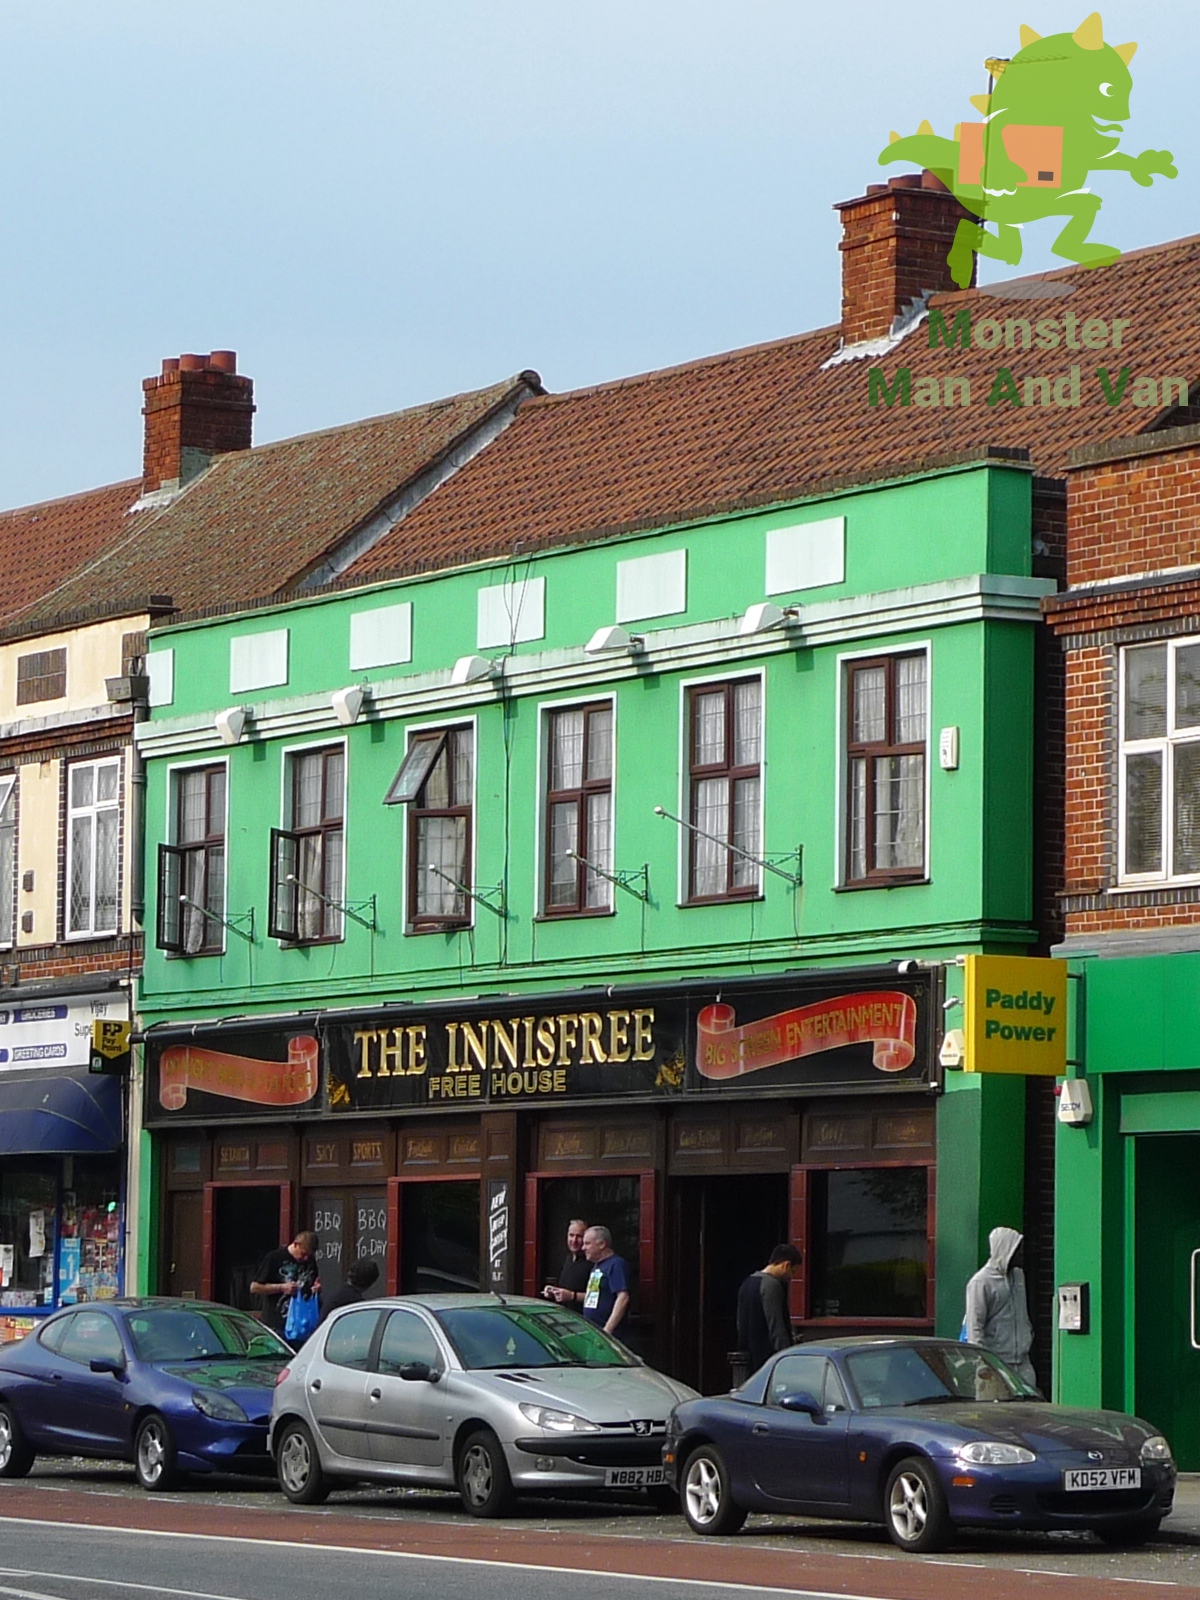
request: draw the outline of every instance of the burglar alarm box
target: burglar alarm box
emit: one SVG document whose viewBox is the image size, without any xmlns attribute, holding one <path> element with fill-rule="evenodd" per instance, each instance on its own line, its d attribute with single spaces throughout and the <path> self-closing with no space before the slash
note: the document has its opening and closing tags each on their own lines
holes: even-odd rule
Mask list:
<svg viewBox="0 0 1200 1600">
<path fill-rule="evenodd" d="M 1076 1334 L 1087 1334 L 1089 1330 L 1089 1284 L 1085 1282 L 1060 1284 L 1058 1288 L 1058 1313 L 1057 1326 L 1060 1331 Z"/>
</svg>

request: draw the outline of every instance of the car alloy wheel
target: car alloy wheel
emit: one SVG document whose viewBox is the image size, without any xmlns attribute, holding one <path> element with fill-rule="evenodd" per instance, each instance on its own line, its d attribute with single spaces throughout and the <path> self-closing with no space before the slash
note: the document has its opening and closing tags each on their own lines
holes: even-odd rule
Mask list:
<svg viewBox="0 0 1200 1600">
<path fill-rule="evenodd" d="M 472 1515 L 479 1517 L 496 1517 L 504 1514 L 511 1504 L 513 1496 L 511 1478 L 499 1439 L 490 1431 L 481 1430 L 469 1436 L 463 1445 L 459 1460 L 457 1476 L 459 1491 L 465 1507 Z"/>
<path fill-rule="evenodd" d="M 703 1535 L 721 1535 L 735 1533 L 745 1523 L 747 1512 L 734 1501 L 730 1492 L 727 1468 L 719 1452 L 713 1446 L 702 1446 L 688 1457 L 684 1466 L 681 1502 L 685 1517 L 694 1531 Z"/>
<path fill-rule="evenodd" d="M 0 1410 L 0 1478 L 14 1478 L 26 1476 L 31 1469 L 35 1458 L 34 1453 L 25 1440 L 15 1416 L 8 1405 L 1 1405 Z"/>
<path fill-rule="evenodd" d="M 296 1504 L 314 1504 L 325 1501 L 331 1489 L 325 1478 L 312 1436 L 303 1423 L 293 1422 L 285 1426 L 276 1451 L 276 1464 L 279 1481 L 287 1498 Z"/>
<path fill-rule="evenodd" d="M 165 1419 L 153 1413 L 143 1421 L 138 1430 L 135 1442 L 135 1469 L 138 1482 L 148 1491 L 159 1491 L 172 1487 L 177 1478 L 175 1442 Z"/>
<path fill-rule="evenodd" d="M 889 1475 L 884 1497 L 885 1524 L 892 1541 L 902 1549 L 918 1552 L 942 1549 L 948 1541 L 951 1529 L 944 1493 L 931 1465 L 921 1458 L 911 1457 L 899 1462 Z"/>
</svg>

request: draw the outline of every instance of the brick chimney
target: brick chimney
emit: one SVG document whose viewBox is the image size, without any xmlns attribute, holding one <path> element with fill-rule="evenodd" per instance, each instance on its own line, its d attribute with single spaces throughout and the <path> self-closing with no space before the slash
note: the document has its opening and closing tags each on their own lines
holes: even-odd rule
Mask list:
<svg viewBox="0 0 1200 1600">
<path fill-rule="evenodd" d="M 253 384 L 250 378 L 237 375 L 235 351 L 215 351 L 208 355 L 189 354 L 163 360 L 161 376 L 145 379 L 143 493 L 183 486 L 207 467 L 216 455 L 250 448 L 252 440 Z"/>
<path fill-rule="evenodd" d="M 835 205 L 842 219 L 842 338 L 848 344 L 887 335 L 895 317 L 907 310 L 910 303 L 928 289 L 937 292 L 956 290 L 946 261 L 959 220 L 970 215 L 931 172 L 892 177 L 886 184 L 869 185 L 864 196 Z"/>
</svg>

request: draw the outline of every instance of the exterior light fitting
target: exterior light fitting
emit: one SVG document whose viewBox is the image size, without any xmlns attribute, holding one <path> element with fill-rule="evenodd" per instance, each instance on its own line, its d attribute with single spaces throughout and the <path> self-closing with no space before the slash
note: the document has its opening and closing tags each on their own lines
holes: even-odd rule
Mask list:
<svg viewBox="0 0 1200 1600">
<path fill-rule="evenodd" d="M 494 660 L 477 655 L 468 655 L 457 659 L 451 673 L 451 686 L 465 686 L 498 675 L 501 665 Z"/>
<path fill-rule="evenodd" d="M 738 633 L 743 637 L 771 630 L 797 621 L 799 617 L 799 607 L 781 607 L 769 601 L 751 605 L 738 623 Z"/>
<path fill-rule="evenodd" d="M 336 721 L 343 726 L 352 726 L 359 718 L 366 696 L 366 689 L 360 685 L 353 685 L 333 692 L 331 702 Z"/>
<path fill-rule="evenodd" d="M 619 625 L 610 625 L 599 629 L 594 633 L 584 647 L 585 653 L 592 655 L 620 652 L 633 653 L 645 648 L 644 636 L 629 633 L 625 628 Z"/>
<path fill-rule="evenodd" d="M 227 709 L 217 713 L 214 719 L 214 726 L 222 743 L 229 746 L 237 745 L 242 738 L 247 718 L 246 708 L 238 706 Z"/>
</svg>

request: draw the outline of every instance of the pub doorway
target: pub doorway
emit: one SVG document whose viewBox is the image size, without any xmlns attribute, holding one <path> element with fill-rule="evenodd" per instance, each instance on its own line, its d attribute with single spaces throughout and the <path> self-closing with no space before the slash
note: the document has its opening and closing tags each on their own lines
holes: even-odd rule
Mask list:
<svg viewBox="0 0 1200 1600">
<path fill-rule="evenodd" d="M 205 1276 L 205 1297 L 249 1312 L 256 1307 L 249 1287 L 257 1267 L 268 1252 L 287 1242 L 289 1228 L 287 1187 L 274 1184 L 235 1185 L 216 1183 L 206 1186 L 206 1202 L 211 1208 L 211 1223 L 206 1229 L 206 1241 L 211 1243 L 211 1256 Z"/>
<path fill-rule="evenodd" d="M 789 1179 L 786 1173 L 676 1178 L 671 1181 L 669 1214 L 672 1284 L 667 1340 L 672 1374 L 707 1395 L 729 1390 L 731 1379 L 729 1353 L 736 1349 L 736 1300 L 741 1281 L 766 1263 L 773 1247 L 788 1240 Z"/>
<path fill-rule="evenodd" d="M 482 1285 L 480 1243 L 481 1180 L 392 1180 L 389 1184 L 389 1203 L 394 1209 L 390 1234 L 398 1243 L 398 1262 L 393 1269 L 399 1294 L 480 1292 Z"/>
</svg>

